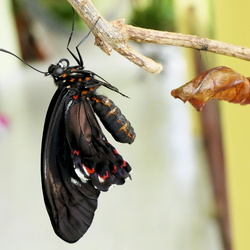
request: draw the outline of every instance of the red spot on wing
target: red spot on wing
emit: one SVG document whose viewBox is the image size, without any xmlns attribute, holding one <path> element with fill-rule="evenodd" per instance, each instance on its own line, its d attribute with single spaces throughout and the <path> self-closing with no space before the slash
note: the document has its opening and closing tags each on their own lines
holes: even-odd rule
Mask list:
<svg viewBox="0 0 250 250">
<path fill-rule="evenodd" d="M 122 163 L 121 168 L 123 168 L 127 166 L 127 162 L 125 161 L 123 161 L 123 165 Z"/>
<path fill-rule="evenodd" d="M 117 172 L 117 166 L 114 165 L 113 167 L 115 168 L 110 172 L 115 173 Z"/>
<path fill-rule="evenodd" d="M 110 176 L 109 175 L 108 171 L 104 172 L 107 173 L 103 176 L 100 177 L 105 180 L 106 179 Z"/>
<path fill-rule="evenodd" d="M 86 169 L 89 174 L 91 174 L 95 173 L 95 169 L 92 167 L 91 169 L 85 166 Z"/>
<path fill-rule="evenodd" d="M 114 154 L 117 155 L 119 154 L 117 150 L 114 148 L 113 151 Z"/>
<path fill-rule="evenodd" d="M 75 155 L 79 156 L 80 152 L 81 151 L 75 150 L 73 151 L 73 155 Z"/>
</svg>

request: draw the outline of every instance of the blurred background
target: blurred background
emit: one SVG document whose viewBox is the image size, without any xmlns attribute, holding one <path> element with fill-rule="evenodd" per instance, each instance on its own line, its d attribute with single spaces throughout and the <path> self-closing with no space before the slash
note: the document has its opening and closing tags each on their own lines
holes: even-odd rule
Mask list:
<svg viewBox="0 0 250 250">
<path fill-rule="evenodd" d="M 223 56 L 214 55 L 204 51 L 149 44 L 130 44 L 137 50 L 163 64 L 164 70 L 158 75 L 153 75 L 144 71 L 116 53 L 108 56 L 94 45 L 94 39 L 91 34 L 80 48 L 86 68 L 100 75 L 131 99 L 124 98 L 115 92 L 100 88 L 99 93 L 103 93 L 116 103 L 135 128 L 138 137 L 132 145 L 123 145 L 115 142 L 106 131 L 106 136 L 133 168 L 132 181 L 101 194 L 98 207 L 92 225 L 82 239 L 71 245 L 62 241 L 53 232 L 43 201 L 40 179 L 40 154 L 42 131 L 47 108 L 56 88 L 52 79 L 33 70 L 9 54 L 0 53 L 0 200 L 0 248 L 6 250 L 78 249 L 165 250 L 249 250 L 250 212 L 250 156 L 248 152 L 250 113 L 249 108 L 223 102 L 219 103 L 210 101 L 200 114 L 188 105 L 173 99 L 170 94 L 171 90 L 187 82 L 204 70 L 221 65 L 230 67 L 248 77 L 247 62 Z M 248 35 L 250 2 L 227 0 L 129 0 L 92 0 L 93 4 L 108 21 L 125 17 L 127 23 L 142 27 L 192 34 L 243 46 L 249 47 L 250 39 Z M 0 5 L 0 47 L 15 53 L 39 70 L 46 71 L 49 65 L 64 57 L 75 63 L 67 51 L 66 46 L 71 29 L 72 17 L 71 5 L 66 1 L 32 0 L 1 0 Z M 76 30 L 71 45 L 72 50 L 89 30 L 79 17 L 76 22 Z"/>
</svg>

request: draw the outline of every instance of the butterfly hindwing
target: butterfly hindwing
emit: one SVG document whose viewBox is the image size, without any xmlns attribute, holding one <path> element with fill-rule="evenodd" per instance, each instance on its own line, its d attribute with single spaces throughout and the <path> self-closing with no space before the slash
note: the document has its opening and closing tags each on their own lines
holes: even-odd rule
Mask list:
<svg viewBox="0 0 250 250">
<path fill-rule="evenodd" d="M 102 191 L 107 191 L 109 187 L 116 184 L 120 185 L 124 183 L 126 178 L 130 177 L 129 173 L 132 169 L 129 165 L 122 157 L 112 145 L 108 142 L 101 129 L 92 108 L 89 98 L 84 95 L 71 94 L 74 98 L 67 107 L 66 116 L 66 124 L 68 139 L 72 154 L 75 169 L 79 178 L 83 180 L 85 179 L 90 180 L 92 184 L 98 189 Z M 70 91 L 74 93 L 74 90 Z"/>
</svg>

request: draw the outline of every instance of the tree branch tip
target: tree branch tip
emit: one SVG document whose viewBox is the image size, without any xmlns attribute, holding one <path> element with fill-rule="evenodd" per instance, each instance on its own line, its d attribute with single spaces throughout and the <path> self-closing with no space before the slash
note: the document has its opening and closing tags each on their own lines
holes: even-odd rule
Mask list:
<svg viewBox="0 0 250 250">
<path fill-rule="evenodd" d="M 156 66 L 152 72 L 150 73 L 157 74 L 158 74 L 162 72 L 163 68 L 162 64 L 159 63 L 155 63 L 155 67 Z"/>
</svg>

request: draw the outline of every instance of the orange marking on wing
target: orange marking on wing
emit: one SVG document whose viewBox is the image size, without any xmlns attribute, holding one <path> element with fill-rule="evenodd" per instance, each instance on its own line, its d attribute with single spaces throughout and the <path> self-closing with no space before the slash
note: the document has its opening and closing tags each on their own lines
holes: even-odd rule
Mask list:
<svg viewBox="0 0 250 250">
<path fill-rule="evenodd" d="M 91 78 L 92 77 L 85 77 L 85 80 L 89 81 Z"/>
<path fill-rule="evenodd" d="M 78 99 L 79 96 L 78 95 L 74 95 L 73 97 L 72 95 L 73 99 Z"/>
</svg>

